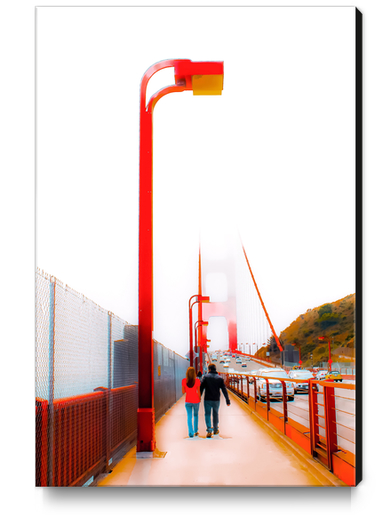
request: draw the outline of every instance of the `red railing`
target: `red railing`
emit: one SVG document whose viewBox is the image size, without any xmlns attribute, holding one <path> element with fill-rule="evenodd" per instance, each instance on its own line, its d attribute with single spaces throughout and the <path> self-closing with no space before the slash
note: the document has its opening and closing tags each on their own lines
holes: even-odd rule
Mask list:
<svg viewBox="0 0 391 515">
<path fill-rule="evenodd" d="M 36 398 L 35 420 L 36 430 L 36 461 L 35 465 L 36 469 L 36 486 L 47 486 L 47 464 L 48 460 L 47 437 L 48 405 L 48 401 L 42 399 Z"/>
<path fill-rule="evenodd" d="M 134 385 L 125 387 L 54 400 L 51 407 L 47 400 L 36 399 L 36 486 L 81 486 L 91 477 L 103 471 L 108 467 L 109 461 L 117 449 L 127 441 L 131 441 L 136 436 L 136 387 Z"/>
<path fill-rule="evenodd" d="M 136 416 L 137 408 L 137 399 L 134 385 L 118 388 L 111 390 L 112 394 L 112 404 L 111 408 L 112 416 L 110 417 L 111 421 L 111 446 L 110 451 L 112 453 L 122 445 L 129 437 L 129 435 L 135 435 L 137 430 L 137 420 Z"/>
<path fill-rule="evenodd" d="M 355 397 L 355 385 L 321 381 L 297 379 L 283 379 L 276 377 L 261 378 L 266 380 L 266 394 L 264 402 L 257 394 L 261 377 L 236 374 L 223 374 L 227 387 L 245 401 L 254 411 L 301 447 L 309 454 L 322 463 L 332 472 L 349 486 L 355 486 L 355 415 L 354 411 Z M 288 400 L 286 383 L 308 383 L 308 393 L 303 395 L 295 394 L 296 402 L 292 403 Z M 279 380 L 282 386 L 280 402 L 274 403 L 270 393 L 270 385 L 269 380 Z"/>
</svg>

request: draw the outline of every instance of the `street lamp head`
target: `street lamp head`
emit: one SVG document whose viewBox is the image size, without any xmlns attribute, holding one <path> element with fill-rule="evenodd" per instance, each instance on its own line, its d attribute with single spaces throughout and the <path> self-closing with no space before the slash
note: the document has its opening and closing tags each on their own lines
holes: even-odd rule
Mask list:
<svg viewBox="0 0 391 515">
<path fill-rule="evenodd" d="M 209 322 L 200 320 L 198 320 L 194 323 L 194 327 L 196 328 L 200 326 L 208 326 L 209 324 Z"/>
<path fill-rule="evenodd" d="M 194 62 L 190 60 L 176 60 L 174 67 L 175 83 L 179 86 L 184 86 L 186 90 L 192 90 L 194 95 L 221 95 L 223 89 L 224 63 L 221 61 L 209 61 Z"/>
</svg>

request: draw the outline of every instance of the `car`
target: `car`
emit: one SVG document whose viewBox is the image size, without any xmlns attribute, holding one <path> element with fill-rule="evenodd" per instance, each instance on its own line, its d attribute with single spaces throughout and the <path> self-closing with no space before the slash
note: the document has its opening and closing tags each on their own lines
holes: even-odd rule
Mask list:
<svg viewBox="0 0 391 515">
<path fill-rule="evenodd" d="M 313 379 L 313 375 L 310 371 L 306 370 L 302 370 L 296 369 L 295 370 L 291 370 L 288 375 L 291 379 L 295 379 L 299 380 L 300 379 L 306 380 Z M 299 383 L 295 382 L 294 385 L 295 393 L 299 392 L 299 391 L 308 393 L 309 386 L 308 382 Z"/>
<path fill-rule="evenodd" d="M 224 358 L 220 358 L 219 364 L 220 363 L 225 363 L 225 359 Z"/>
<path fill-rule="evenodd" d="M 326 379 L 325 378 L 328 372 L 327 370 L 318 370 L 314 378 L 314 379 L 318 381 L 322 381 Z M 324 388 L 318 384 L 316 384 L 315 387 L 316 391 L 320 391 Z"/>
<path fill-rule="evenodd" d="M 301 365 L 297 365 L 293 366 L 292 370 L 300 370 L 302 369 Z"/>
<path fill-rule="evenodd" d="M 259 373 L 261 377 L 269 377 L 267 376 L 281 378 L 285 379 L 289 379 L 289 377 L 285 370 L 281 368 L 268 368 L 270 367 L 266 368 L 259 369 Z"/>
<path fill-rule="evenodd" d="M 318 370 L 314 378 L 316 380 L 324 380 L 328 372 L 325 370 Z"/>
<path fill-rule="evenodd" d="M 242 369 L 243 367 L 247 367 L 247 363 L 242 363 L 241 365 Z"/>
<path fill-rule="evenodd" d="M 274 399 L 283 400 L 283 387 L 281 382 L 277 380 L 271 379 L 267 382 L 269 382 L 269 398 Z M 265 403 L 267 396 L 267 388 L 266 381 L 261 380 L 261 384 L 258 388 L 258 393 L 257 398 Z M 286 388 L 287 400 L 292 401 L 294 400 L 294 386 L 288 386 L 292 383 L 286 383 L 287 387 Z"/>
<path fill-rule="evenodd" d="M 240 359 L 236 359 L 236 363 L 239 364 L 243 363 L 241 362 L 243 361 L 239 358 Z"/>
<path fill-rule="evenodd" d="M 256 381 L 259 383 L 257 395 L 258 399 L 262 400 L 266 399 L 267 393 L 266 378 L 270 377 L 273 378 L 289 379 L 289 377 L 285 370 L 280 368 L 270 368 L 266 369 L 260 369 L 257 374 L 261 377 Z M 283 398 L 283 391 L 282 382 L 277 379 L 269 379 L 269 398 L 276 398 L 282 400 Z M 293 383 L 285 380 L 287 399 L 293 401 L 294 399 L 294 394 L 295 392 Z"/>
<path fill-rule="evenodd" d="M 343 380 L 343 379 L 339 371 L 335 370 L 327 373 L 325 377 L 325 380 L 328 381 L 342 382 Z"/>
<path fill-rule="evenodd" d="M 252 384 L 253 384 L 254 380 L 254 377 L 252 376 L 257 376 L 258 372 L 258 370 L 254 370 L 244 373 L 249 376 L 249 383 Z"/>
<path fill-rule="evenodd" d="M 230 363 L 230 359 L 228 356 L 225 360 L 226 363 Z"/>
<path fill-rule="evenodd" d="M 230 366 L 228 362 L 224 362 L 223 367 L 224 368 L 229 368 Z"/>
</svg>

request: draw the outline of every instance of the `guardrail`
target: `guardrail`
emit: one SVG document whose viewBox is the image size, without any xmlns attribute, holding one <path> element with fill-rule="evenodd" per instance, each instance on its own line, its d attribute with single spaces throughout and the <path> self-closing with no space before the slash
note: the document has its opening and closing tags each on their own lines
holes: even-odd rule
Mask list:
<svg viewBox="0 0 391 515">
<path fill-rule="evenodd" d="M 36 398 L 36 405 L 36 437 L 36 486 L 82 486 L 91 477 L 97 475 L 107 469 L 112 458 L 116 452 L 124 443 L 133 441 L 136 437 L 137 421 L 136 417 L 137 391 L 135 385 L 106 390 L 87 394 L 54 400 L 51 407 L 47 400 Z"/>
<path fill-rule="evenodd" d="M 259 415 L 292 440 L 311 456 L 320 462 L 349 486 L 355 486 L 356 482 L 355 465 L 355 385 L 308 379 L 283 379 L 276 377 L 262 378 L 258 376 L 222 373 L 227 387 L 244 401 Z M 301 384 L 308 383 L 308 392 L 301 394 L 295 393 L 293 402 L 289 400 L 286 389 L 290 387 L 289 383 Z M 260 384 L 266 382 L 266 390 L 261 390 L 265 395 L 260 395 Z M 279 397 L 273 397 L 271 393 L 271 386 L 274 393 Z M 272 386 L 280 383 L 280 388 Z"/>
</svg>

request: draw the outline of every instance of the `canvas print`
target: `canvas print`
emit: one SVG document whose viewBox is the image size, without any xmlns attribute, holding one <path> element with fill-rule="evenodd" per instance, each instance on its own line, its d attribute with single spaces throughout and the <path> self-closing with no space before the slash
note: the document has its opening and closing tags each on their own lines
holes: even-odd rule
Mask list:
<svg viewBox="0 0 391 515">
<path fill-rule="evenodd" d="M 362 18 L 355 7 L 103 7 L 38 7 L 36 13 L 36 347 L 35 351 L 36 483 L 37 487 L 124 487 L 153 486 L 353 487 L 361 481 L 361 294 L 361 70 Z"/>
</svg>

